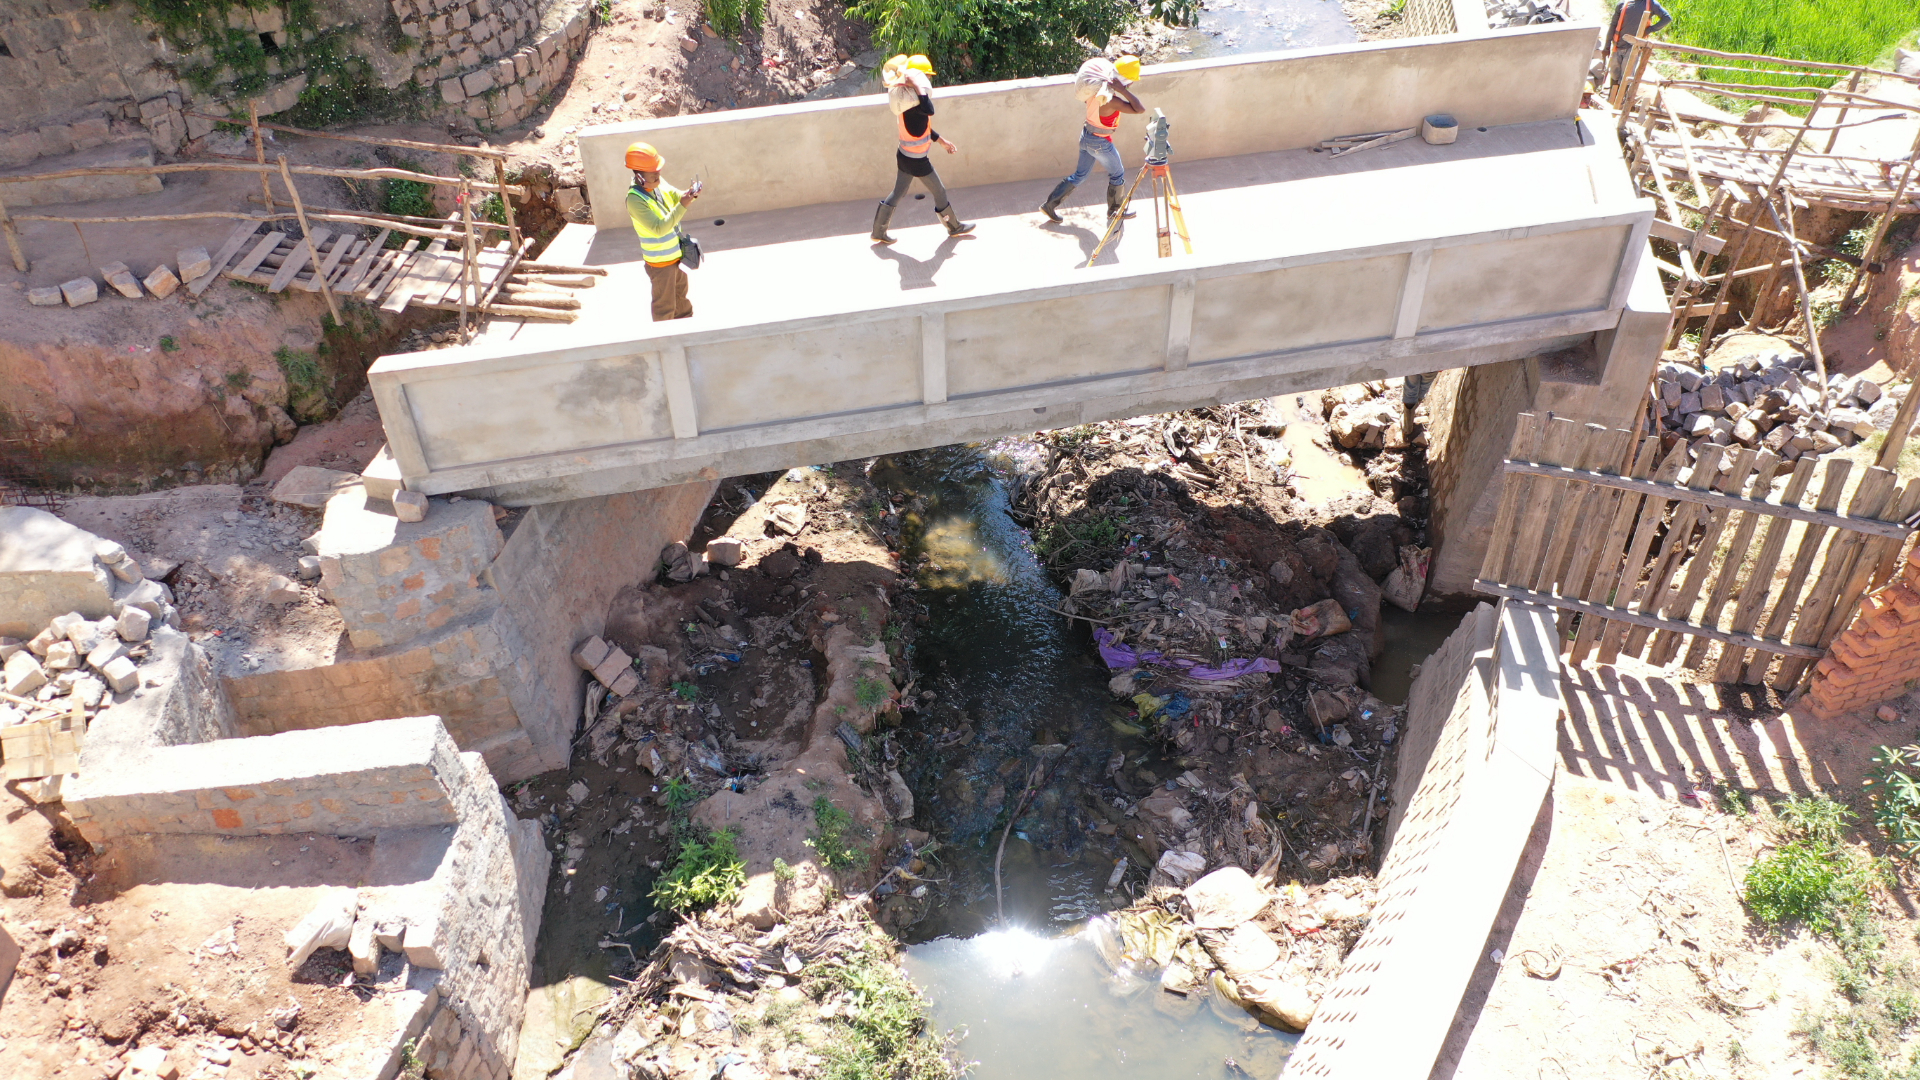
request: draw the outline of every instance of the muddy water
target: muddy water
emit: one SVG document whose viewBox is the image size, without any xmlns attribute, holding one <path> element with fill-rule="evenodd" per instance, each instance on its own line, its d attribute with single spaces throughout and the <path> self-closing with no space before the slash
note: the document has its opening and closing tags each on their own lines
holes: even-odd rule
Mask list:
<svg viewBox="0 0 1920 1080">
<path fill-rule="evenodd" d="M 1184 33 L 1179 58 L 1184 59 L 1352 43 L 1359 40 L 1337 0 L 1207 0 L 1196 27 Z"/>
<path fill-rule="evenodd" d="M 1258 1075 L 1274 1075 L 1294 1040 L 1233 1010 L 1160 993 L 1150 984 L 1115 985 L 1091 947 L 1073 936 L 1089 917 L 1129 902 L 1127 894 L 1105 891 L 1112 863 L 1104 847 L 1086 842 L 1097 817 L 1088 808 L 1114 751 L 1151 758 L 1152 748 L 1114 728 L 1118 713 L 1085 633 L 1054 613 L 1062 597 L 1037 560 L 1026 533 L 1009 517 L 1003 480 L 1024 448 L 1005 443 L 988 454 L 954 446 L 879 462 L 871 477 L 905 501 L 924 500 L 904 521 L 910 552 L 928 560 L 918 579 L 929 616 L 915 643 L 915 672 L 934 696 L 913 724 L 928 732 L 937 749 L 915 756 L 906 778 L 917 795 L 917 823 L 947 845 L 938 869 L 950 879 L 949 901 L 916 927 L 905 964 L 929 996 L 939 1025 L 968 1032 L 961 1046 L 977 1080 L 1071 1080 L 1083 1077 L 1215 1078 L 1233 1076 L 1228 1059 Z M 1067 747 L 1025 808 L 1018 802 L 1041 745 Z M 1008 816 L 1018 810 L 1001 865 L 1002 891 L 994 889 L 993 866 Z"/>
</svg>

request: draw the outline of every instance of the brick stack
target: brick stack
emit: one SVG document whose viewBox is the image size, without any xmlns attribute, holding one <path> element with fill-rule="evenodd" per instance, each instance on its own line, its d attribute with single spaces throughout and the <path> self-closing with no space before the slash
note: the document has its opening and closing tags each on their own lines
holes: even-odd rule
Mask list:
<svg viewBox="0 0 1920 1080">
<path fill-rule="evenodd" d="M 1829 656 L 1819 662 L 1806 698 L 1817 717 L 1830 718 L 1900 695 L 1920 683 L 1920 546 L 1913 548 L 1901 565 L 1901 570 L 1888 585 L 1866 597 L 1853 624 L 1833 643 Z"/>
</svg>

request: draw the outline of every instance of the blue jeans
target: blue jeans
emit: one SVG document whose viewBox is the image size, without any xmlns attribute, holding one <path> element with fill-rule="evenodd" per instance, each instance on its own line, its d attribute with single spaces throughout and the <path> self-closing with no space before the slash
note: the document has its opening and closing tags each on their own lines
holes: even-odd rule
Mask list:
<svg viewBox="0 0 1920 1080">
<path fill-rule="evenodd" d="M 1125 182 L 1124 167 L 1117 150 L 1112 142 L 1105 138 L 1088 133 L 1083 129 L 1079 142 L 1079 152 L 1075 172 L 1064 181 L 1071 187 L 1076 187 L 1086 179 L 1097 162 L 1107 170 L 1109 186 L 1118 186 Z"/>
</svg>

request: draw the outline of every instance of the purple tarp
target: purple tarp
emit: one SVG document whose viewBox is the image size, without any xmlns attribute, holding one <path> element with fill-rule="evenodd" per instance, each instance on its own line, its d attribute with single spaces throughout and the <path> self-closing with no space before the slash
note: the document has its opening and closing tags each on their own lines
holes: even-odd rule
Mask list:
<svg viewBox="0 0 1920 1080">
<path fill-rule="evenodd" d="M 1096 628 L 1094 636 L 1102 659 L 1112 670 L 1132 668 L 1148 664 L 1160 664 L 1179 668 L 1187 677 L 1207 681 L 1221 681 L 1255 673 L 1275 673 L 1282 669 L 1277 661 L 1264 657 L 1231 659 L 1218 666 L 1204 665 L 1195 660 L 1166 657 L 1158 651 L 1137 651 L 1130 645 L 1114 643 L 1114 636 L 1106 627 Z"/>
</svg>

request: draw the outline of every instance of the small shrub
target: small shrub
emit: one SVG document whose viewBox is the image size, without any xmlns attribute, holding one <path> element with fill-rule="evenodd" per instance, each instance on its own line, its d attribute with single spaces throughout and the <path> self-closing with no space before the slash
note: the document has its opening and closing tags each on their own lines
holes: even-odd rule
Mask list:
<svg viewBox="0 0 1920 1080">
<path fill-rule="evenodd" d="M 249 372 L 242 370 L 227 373 L 224 378 L 225 383 L 231 390 L 238 391 L 244 389 L 251 381 L 251 376 Z"/>
<path fill-rule="evenodd" d="M 672 866 L 655 883 L 649 894 L 659 905 L 682 915 L 717 904 L 731 902 L 745 885 L 745 865 L 737 850 L 735 832 L 727 828 L 703 838 L 694 833 L 682 838 Z"/>
<path fill-rule="evenodd" d="M 1856 816 L 1850 808 L 1829 798 L 1821 797 L 1788 797 L 1774 809 L 1782 823 L 1793 835 L 1818 844 L 1828 846 L 1838 844 L 1848 826 Z"/>
<path fill-rule="evenodd" d="M 773 862 L 773 872 L 777 882 L 790 882 L 795 879 L 797 872 L 794 867 L 782 858 L 776 857 Z"/>
<path fill-rule="evenodd" d="M 1874 767 L 1865 785 L 1869 790 L 1873 822 L 1886 838 L 1896 857 L 1910 861 L 1920 854 L 1920 781 L 1914 774 L 1920 770 L 1920 744 L 1901 747 L 1881 746 L 1873 756 Z"/>
<path fill-rule="evenodd" d="M 172 336 L 162 336 L 158 342 L 159 348 L 165 353 L 173 353 L 180 351 L 180 346 Z"/>
<path fill-rule="evenodd" d="M 703 7 L 708 22 L 721 34 L 730 38 L 736 37 L 742 29 L 757 30 L 763 25 L 765 14 L 765 0 L 703 0 Z"/>
<path fill-rule="evenodd" d="M 1795 840 L 1780 847 L 1750 866 L 1745 879 L 1745 902 L 1757 919 L 1772 926 L 1803 925 L 1819 933 L 1829 934 L 1838 930 L 1844 921 L 1863 909 L 1867 898 L 1855 871 L 1843 864 L 1844 854 L 1827 845 Z"/>
<path fill-rule="evenodd" d="M 890 688 L 884 680 L 862 676 L 856 681 L 856 703 L 863 709 L 873 709 L 888 699 Z"/>
<path fill-rule="evenodd" d="M 699 689 L 696 684 L 686 681 L 674 681 L 671 685 L 673 692 L 684 701 L 691 702 L 697 700 L 699 696 Z"/>
<path fill-rule="evenodd" d="M 868 860 L 857 841 L 865 838 L 866 830 L 857 825 L 851 813 L 837 806 L 824 796 L 818 796 L 813 805 L 816 829 L 807 839 L 807 844 L 817 852 L 830 868 L 837 870 L 853 870 L 864 866 Z"/>
<path fill-rule="evenodd" d="M 700 800 L 701 796 L 697 788 L 683 776 L 673 776 L 666 782 L 665 789 L 666 801 L 670 813 L 677 814 Z"/>
<path fill-rule="evenodd" d="M 275 351 L 275 358 L 288 380 L 290 387 L 296 392 L 311 392 L 319 389 L 322 372 L 317 360 L 310 354 L 295 351 L 283 345 Z"/>
</svg>

